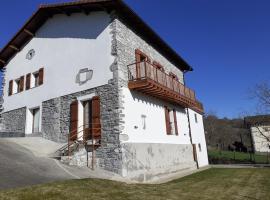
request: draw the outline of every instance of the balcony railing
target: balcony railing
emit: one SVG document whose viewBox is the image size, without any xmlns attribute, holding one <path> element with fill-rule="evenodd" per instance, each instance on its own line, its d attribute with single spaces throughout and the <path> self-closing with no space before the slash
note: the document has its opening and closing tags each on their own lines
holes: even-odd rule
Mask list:
<svg viewBox="0 0 270 200">
<path fill-rule="evenodd" d="M 199 112 L 203 112 L 203 107 L 200 102 L 196 100 L 195 93 L 193 90 L 186 87 L 181 83 L 177 80 L 163 71 L 159 69 L 155 66 L 148 62 L 144 61 L 145 62 L 135 63 L 128 66 L 129 88 L 131 89 L 140 91 L 147 94 L 177 103 L 185 107 L 189 107 L 194 109 Z"/>
</svg>

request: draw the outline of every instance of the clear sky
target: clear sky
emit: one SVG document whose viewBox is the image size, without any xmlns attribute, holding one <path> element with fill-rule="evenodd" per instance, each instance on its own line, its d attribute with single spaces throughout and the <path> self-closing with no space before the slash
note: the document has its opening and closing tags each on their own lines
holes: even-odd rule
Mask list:
<svg viewBox="0 0 270 200">
<path fill-rule="evenodd" d="M 269 80 L 270 76 L 270 1 L 266 0 L 168 0 L 124 0 L 128 5 L 139 14 L 144 21 L 148 24 L 174 49 L 194 68 L 194 72 L 189 73 L 186 78 L 188 86 L 195 89 L 197 96 L 204 104 L 206 111 L 214 111 L 221 117 L 237 117 L 240 113 L 245 112 L 252 113 L 255 109 L 255 103 L 249 99 L 248 90 L 253 87 L 256 83 Z M 19 29 L 37 8 L 40 3 L 60 2 L 56 0 L 1 0 L 0 23 L 0 47 L 1 49 Z"/>
</svg>

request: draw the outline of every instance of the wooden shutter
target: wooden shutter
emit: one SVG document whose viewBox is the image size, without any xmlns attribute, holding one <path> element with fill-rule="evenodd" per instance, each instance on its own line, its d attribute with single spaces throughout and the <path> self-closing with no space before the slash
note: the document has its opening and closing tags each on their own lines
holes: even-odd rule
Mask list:
<svg viewBox="0 0 270 200">
<path fill-rule="evenodd" d="M 12 95 L 13 89 L 13 80 L 10 80 L 9 83 L 9 87 L 8 94 L 9 96 Z"/>
<path fill-rule="evenodd" d="M 26 90 L 30 89 L 31 83 L 31 73 L 28 73 L 26 76 Z"/>
<path fill-rule="evenodd" d="M 44 76 L 44 68 L 40 68 L 42 69 L 39 69 L 39 79 L 38 82 L 39 80 L 39 85 L 42 85 L 43 84 Z"/>
<path fill-rule="evenodd" d="M 173 111 L 174 119 L 175 133 L 177 136 L 178 134 L 178 127 L 177 123 L 176 110 L 174 109 Z"/>
<path fill-rule="evenodd" d="M 169 109 L 165 106 L 164 108 L 165 112 L 165 116 L 166 130 L 167 134 L 170 135 L 171 133 L 170 118 L 169 113 Z"/>
<path fill-rule="evenodd" d="M 24 76 L 22 76 L 20 77 L 19 88 L 19 92 L 22 92 L 24 89 Z"/>
<path fill-rule="evenodd" d="M 74 140 L 73 141 L 77 139 L 77 135 L 78 123 L 78 101 L 76 100 L 72 102 L 70 106 L 70 140 Z"/>
<path fill-rule="evenodd" d="M 92 99 L 92 133 L 94 138 L 100 138 L 101 136 L 101 131 L 100 114 L 100 98 L 98 96 L 94 96 Z"/>
</svg>

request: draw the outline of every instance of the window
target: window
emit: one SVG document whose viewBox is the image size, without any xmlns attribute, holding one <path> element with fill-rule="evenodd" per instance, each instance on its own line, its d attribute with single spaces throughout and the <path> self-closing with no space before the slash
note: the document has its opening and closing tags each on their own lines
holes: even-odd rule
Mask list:
<svg viewBox="0 0 270 200">
<path fill-rule="evenodd" d="M 33 79 L 34 79 L 33 83 L 33 87 L 35 87 L 39 86 L 39 74 L 40 73 L 37 72 L 33 73 Z"/>
<path fill-rule="evenodd" d="M 159 69 L 160 70 L 164 72 L 165 71 L 163 66 L 159 63 L 155 61 L 154 60 L 153 65 Z"/>
<path fill-rule="evenodd" d="M 171 109 L 166 106 L 164 107 L 165 109 L 165 119 L 166 127 L 166 131 L 168 135 L 178 135 L 178 128 L 177 124 L 176 111 L 175 109 Z"/>
<path fill-rule="evenodd" d="M 33 80 L 31 85 L 33 86 L 31 87 L 37 87 L 43 84 L 44 68 L 40 68 L 42 69 L 39 69 L 39 71 L 33 73 Z"/>
<path fill-rule="evenodd" d="M 13 91 L 14 95 L 16 93 L 22 92 L 24 89 L 24 76 L 20 77 L 20 78 L 15 80 L 14 82 L 14 86 L 13 90 L 15 91 Z"/>
<path fill-rule="evenodd" d="M 177 75 L 171 72 L 169 74 L 170 78 L 171 77 L 177 81 L 179 80 L 177 76 L 175 76 Z"/>
<path fill-rule="evenodd" d="M 200 153 L 202 151 L 200 142 L 198 145 L 198 146 Z"/>
<path fill-rule="evenodd" d="M 198 124 L 197 114 L 195 112 L 194 116 L 196 124 L 197 122 Z"/>
<path fill-rule="evenodd" d="M 138 49 L 136 49 L 135 52 L 136 63 L 137 63 L 141 62 L 146 61 L 150 62 L 151 61 L 147 55 Z"/>
</svg>

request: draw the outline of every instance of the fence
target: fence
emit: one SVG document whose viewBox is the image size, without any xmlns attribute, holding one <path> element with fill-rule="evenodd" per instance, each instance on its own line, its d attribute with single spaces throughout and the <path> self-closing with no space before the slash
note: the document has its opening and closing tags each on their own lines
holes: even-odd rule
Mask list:
<svg viewBox="0 0 270 200">
<path fill-rule="evenodd" d="M 213 150 L 209 150 L 208 153 L 209 163 L 212 164 L 269 164 L 270 162 L 270 153 L 260 153 L 246 152 L 226 151 Z"/>
</svg>

